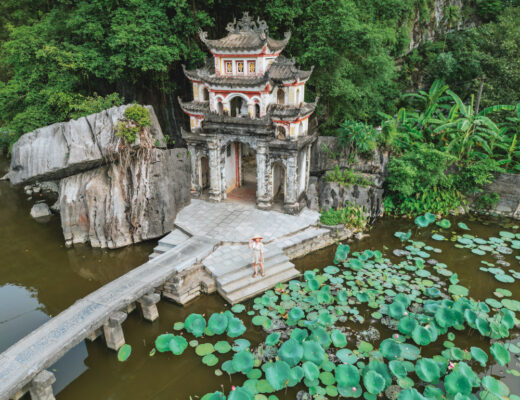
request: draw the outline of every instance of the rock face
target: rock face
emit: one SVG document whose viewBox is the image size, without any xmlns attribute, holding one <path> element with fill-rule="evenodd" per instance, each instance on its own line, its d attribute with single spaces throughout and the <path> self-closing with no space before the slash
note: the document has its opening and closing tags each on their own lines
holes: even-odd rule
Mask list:
<svg viewBox="0 0 520 400">
<path fill-rule="evenodd" d="M 500 196 L 500 201 L 491 212 L 502 215 L 520 219 L 520 174 L 500 173 L 495 176 L 495 180 L 484 189 L 485 192 L 497 192 Z"/>
<path fill-rule="evenodd" d="M 350 149 L 339 144 L 337 137 L 320 136 L 312 147 L 311 166 L 311 176 L 307 193 L 307 206 L 315 210 L 342 207 L 349 202 L 364 207 L 370 219 L 377 217 L 383 212 L 383 185 L 387 171 L 388 157 L 387 153 L 376 150 L 370 158 L 364 159 L 351 155 Z M 331 171 L 337 166 L 341 170 L 350 168 L 373 183 L 369 186 L 353 185 L 346 186 L 336 182 L 327 182 L 326 177 L 327 172 Z"/>
<path fill-rule="evenodd" d="M 60 185 L 60 201 L 61 221 L 66 244 L 83 243 L 89 242 L 94 247 L 116 248 L 161 236 L 172 230 L 177 211 L 190 202 L 190 162 L 185 149 L 162 150 L 154 148 L 150 164 L 143 161 L 134 161 L 122 172 L 117 163 L 103 166 L 62 179 Z"/>
<path fill-rule="evenodd" d="M 114 126 L 122 116 L 128 105 L 108 109 L 99 113 L 66 122 L 53 124 L 22 135 L 13 147 L 11 157 L 11 167 L 7 177 L 13 184 L 28 183 L 40 180 L 54 180 L 70 176 L 99 166 L 105 163 L 112 154 L 109 145 L 114 137 Z M 163 143 L 164 139 L 162 131 L 152 106 L 146 106 L 149 111 L 152 124 L 151 133 L 159 143 Z"/>
</svg>

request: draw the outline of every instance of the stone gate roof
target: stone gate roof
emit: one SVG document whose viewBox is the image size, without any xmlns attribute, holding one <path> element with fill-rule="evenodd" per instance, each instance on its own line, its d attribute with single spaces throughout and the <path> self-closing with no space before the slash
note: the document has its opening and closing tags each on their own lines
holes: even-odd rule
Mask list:
<svg viewBox="0 0 520 400">
<path fill-rule="evenodd" d="M 199 34 L 200 39 L 213 51 L 250 51 L 261 50 L 266 44 L 270 51 L 275 52 L 281 51 L 287 44 L 291 36 L 290 32 L 286 32 L 284 39 L 280 40 L 274 39 L 268 36 L 268 27 L 266 22 L 258 18 L 255 23 L 246 11 L 238 22 L 235 20 L 227 25 L 226 29 L 229 33 L 224 38 L 213 40 L 207 38 L 208 33 L 201 30 Z"/>
</svg>

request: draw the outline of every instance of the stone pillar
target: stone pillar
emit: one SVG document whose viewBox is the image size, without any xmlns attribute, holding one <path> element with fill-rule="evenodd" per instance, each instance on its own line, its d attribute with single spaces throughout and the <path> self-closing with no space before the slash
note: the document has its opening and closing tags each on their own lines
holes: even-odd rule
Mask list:
<svg viewBox="0 0 520 400">
<path fill-rule="evenodd" d="M 199 169 L 197 165 L 197 157 L 196 146 L 192 144 L 188 143 L 188 150 L 190 154 L 191 170 L 191 187 L 190 192 L 193 197 L 199 197 L 201 193 L 201 189 L 199 183 Z"/>
<path fill-rule="evenodd" d="M 220 187 L 220 148 L 218 142 L 214 141 L 215 142 L 208 142 L 209 164 L 210 183 L 209 196 L 210 200 L 216 201 L 220 201 L 222 199 L 222 195 Z"/>
<path fill-rule="evenodd" d="M 159 316 L 158 310 L 156 305 L 160 300 L 160 294 L 156 293 L 149 293 L 138 300 L 141 306 L 142 313 L 144 318 L 149 321 L 152 322 L 158 318 Z"/>
<path fill-rule="evenodd" d="M 122 328 L 122 323 L 126 320 L 127 316 L 126 312 L 118 311 L 111 315 L 108 320 L 103 326 L 104 333 L 107 347 L 116 351 L 122 346 L 125 342 L 124 336 Z"/>
<path fill-rule="evenodd" d="M 266 156 L 267 148 L 264 143 L 258 143 L 256 151 L 256 175 L 257 186 L 256 195 L 257 207 L 261 209 L 267 209 L 271 206 L 271 202 L 269 197 L 267 193 L 266 182 L 266 175 L 267 170 L 266 161 Z"/>
<path fill-rule="evenodd" d="M 52 385 L 56 380 L 55 375 L 49 371 L 45 370 L 36 375 L 32 381 L 29 389 L 30 395 L 32 400 L 55 400 L 53 392 Z"/>
<path fill-rule="evenodd" d="M 292 214 L 298 212 L 299 208 L 299 205 L 297 201 L 297 186 L 298 182 L 297 167 L 297 155 L 291 155 L 287 158 L 286 167 L 286 171 L 287 175 L 286 179 L 287 183 L 284 207 L 285 211 Z"/>
</svg>

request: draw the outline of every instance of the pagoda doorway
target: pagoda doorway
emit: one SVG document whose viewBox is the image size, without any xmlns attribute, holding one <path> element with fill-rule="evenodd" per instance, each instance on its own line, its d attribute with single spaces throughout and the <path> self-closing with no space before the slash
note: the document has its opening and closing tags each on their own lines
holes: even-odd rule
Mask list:
<svg viewBox="0 0 520 400">
<path fill-rule="evenodd" d="M 203 197 L 205 197 L 210 187 L 209 166 L 209 161 L 207 157 L 203 156 L 200 159 L 200 184 L 200 192 Z"/>
<path fill-rule="evenodd" d="M 229 144 L 226 150 L 226 156 L 230 153 L 230 157 L 226 157 L 225 176 L 226 174 L 226 190 L 228 199 L 236 201 L 242 201 L 256 203 L 256 153 L 247 143 L 234 142 Z"/>
<path fill-rule="evenodd" d="M 286 172 L 285 167 L 282 162 L 275 162 L 272 167 L 272 199 L 273 209 L 278 210 L 282 210 L 285 201 L 286 185 Z"/>
</svg>

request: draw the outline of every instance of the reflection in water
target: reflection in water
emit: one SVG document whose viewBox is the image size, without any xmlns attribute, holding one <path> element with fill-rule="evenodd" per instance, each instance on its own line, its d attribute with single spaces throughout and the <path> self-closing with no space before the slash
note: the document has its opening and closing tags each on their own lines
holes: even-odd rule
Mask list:
<svg viewBox="0 0 520 400">
<path fill-rule="evenodd" d="M 22 188 L 12 186 L 7 182 L 0 182 L 0 353 L 42 324 L 81 298 L 146 261 L 155 243 L 151 242 L 118 250 L 108 250 L 94 249 L 87 245 L 80 245 L 69 249 L 64 246 L 59 217 L 55 215 L 46 223 L 38 222 L 30 217 L 30 211 L 35 199 L 28 200 Z M 86 344 L 82 343 L 67 353 L 65 357 L 53 366 L 57 379 L 54 386 L 57 392 L 86 369 L 83 361 L 87 356 Z M 7 167 L 7 160 L 0 160 L 0 175 L 5 174 Z"/>
</svg>

